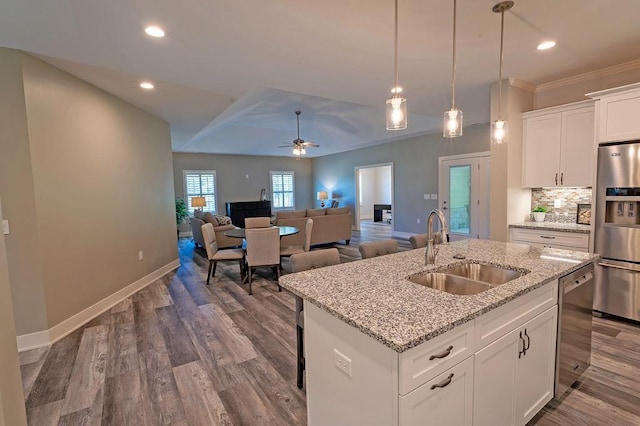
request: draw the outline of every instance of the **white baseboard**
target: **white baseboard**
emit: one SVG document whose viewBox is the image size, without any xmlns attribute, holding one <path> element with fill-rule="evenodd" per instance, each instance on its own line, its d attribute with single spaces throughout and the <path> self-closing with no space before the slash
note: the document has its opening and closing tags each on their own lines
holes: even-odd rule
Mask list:
<svg viewBox="0 0 640 426">
<path fill-rule="evenodd" d="M 119 303 L 136 292 L 145 287 L 164 275 L 180 266 L 179 258 L 147 275 L 67 319 L 47 330 L 23 335 L 17 336 L 17 342 L 18 350 L 22 351 L 52 344 L 59 340 L 91 320 Z"/>
<path fill-rule="evenodd" d="M 409 240 L 409 238 L 413 235 L 415 235 L 415 233 L 411 233 L 396 231 L 392 231 L 392 237 L 396 237 L 400 239 Z"/>
</svg>

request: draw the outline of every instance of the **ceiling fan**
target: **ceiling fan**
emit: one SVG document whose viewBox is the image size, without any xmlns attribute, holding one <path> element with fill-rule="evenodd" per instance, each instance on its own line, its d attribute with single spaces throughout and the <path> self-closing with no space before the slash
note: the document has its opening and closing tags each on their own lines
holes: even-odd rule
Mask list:
<svg viewBox="0 0 640 426">
<path fill-rule="evenodd" d="M 297 138 L 293 142 L 293 154 L 299 158 L 302 155 L 306 154 L 306 148 L 312 148 L 310 147 L 316 148 L 321 146 L 310 141 L 305 141 L 300 138 L 299 125 L 299 118 L 301 111 L 297 110 L 295 113 L 297 117 Z M 285 145 L 277 146 L 280 148 L 291 148 L 292 146 L 290 143 L 289 145 Z"/>
</svg>

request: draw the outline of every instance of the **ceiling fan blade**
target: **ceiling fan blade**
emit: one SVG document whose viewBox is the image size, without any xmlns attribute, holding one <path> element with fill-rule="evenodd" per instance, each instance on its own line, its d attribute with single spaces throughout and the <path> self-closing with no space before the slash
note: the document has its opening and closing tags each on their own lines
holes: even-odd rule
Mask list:
<svg viewBox="0 0 640 426">
<path fill-rule="evenodd" d="M 303 145 L 306 147 L 312 147 L 316 148 L 321 146 L 313 142 L 308 141 L 303 143 Z"/>
<path fill-rule="evenodd" d="M 293 145 L 289 144 L 291 145 L 284 145 L 276 146 L 279 148 L 292 148 L 295 146 Z"/>
</svg>

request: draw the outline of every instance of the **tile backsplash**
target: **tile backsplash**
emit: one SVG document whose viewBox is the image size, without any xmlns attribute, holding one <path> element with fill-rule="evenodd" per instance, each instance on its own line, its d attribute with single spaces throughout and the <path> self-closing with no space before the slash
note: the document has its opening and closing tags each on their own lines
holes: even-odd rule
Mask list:
<svg viewBox="0 0 640 426">
<path fill-rule="evenodd" d="M 563 188 L 559 189 L 551 188 L 539 188 L 531 190 L 531 209 L 540 206 L 548 207 L 549 211 L 545 217 L 545 222 L 557 222 L 576 223 L 577 207 L 578 204 L 591 204 L 592 192 L 592 188 Z M 561 207 L 555 209 L 554 202 L 557 199 L 561 200 Z M 530 220 L 533 220 L 532 214 Z"/>
</svg>

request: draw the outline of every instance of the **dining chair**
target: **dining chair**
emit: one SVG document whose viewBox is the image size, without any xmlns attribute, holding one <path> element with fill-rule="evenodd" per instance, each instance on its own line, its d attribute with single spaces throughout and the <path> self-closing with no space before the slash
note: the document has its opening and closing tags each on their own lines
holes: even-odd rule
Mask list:
<svg viewBox="0 0 640 426">
<path fill-rule="evenodd" d="M 340 264 L 340 258 L 338 250 L 334 247 L 329 249 L 319 250 L 308 252 L 298 253 L 291 255 L 290 260 L 293 272 L 299 272 L 312 269 L 316 269 L 328 266 Z M 303 303 L 302 298 L 296 296 L 296 311 L 297 351 L 297 385 L 301 390 L 303 386 L 303 376 L 305 368 L 304 347 L 304 326 Z"/>
<path fill-rule="evenodd" d="M 362 259 L 364 259 L 396 253 L 398 252 L 398 246 L 396 240 L 391 239 L 387 240 L 379 241 L 363 243 L 359 245 L 359 249 Z"/>
<path fill-rule="evenodd" d="M 282 257 L 289 257 L 294 254 L 298 253 L 309 252 L 310 250 L 310 244 L 312 233 L 313 223 L 312 219 L 308 218 L 305 223 L 304 240 L 304 246 L 281 246 L 280 251 L 280 267 L 282 270 Z"/>
<path fill-rule="evenodd" d="M 245 218 L 245 229 L 258 228 L 266 228 L 271 226 L 271 218 L 269 217 L 253 217 L 249 218 Z"/>
<path fill-rule="evenodd" d="M 271 267 L 275 273 L 279 291 L 282 290 L 279 284 L 280 268 L 280 240 L 278 227 L 270 227 L 268 228 L 258 228 L 246 229 L 246 253 L 245 257 L 247 266 L 248 279 L 249 285 L 249 294 L 252 294 L 252 279 L 253 271 L 258 267 Z"/>
<path fill-rule="evenodd" d="M 411 244 L 413 249 L 422 248 L 426 247 L 427 245 L 427 234 L 415 234 L 410 237 L 409 240 Z"/>
<path fill-rule="evenodd" d="M 219 250 L 217 245 L 215 232 L 212 223 L 206 223 L 200 227 L 203 235 L 203 236 L 209 264 L 207 279 L 206 284 L 209 285 L 211 277 L 215 275 L 218 260 L 219 261 L 239 261 L 241 279 L 244 279 L 243 269 L 244 271 L 244 251 L 240 249 L 229 249 Z"/>
</svg>

